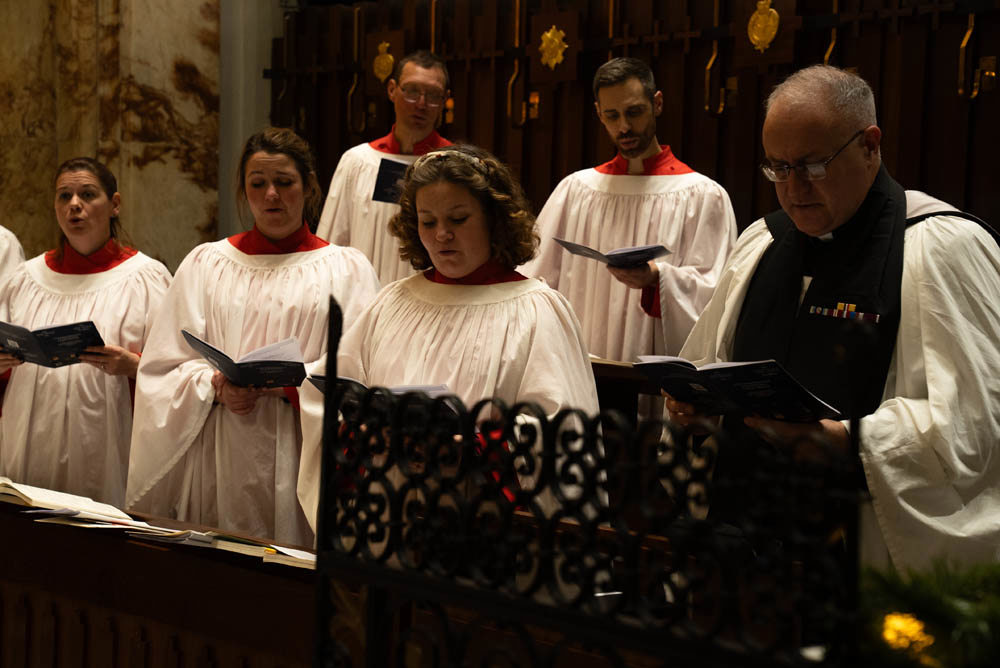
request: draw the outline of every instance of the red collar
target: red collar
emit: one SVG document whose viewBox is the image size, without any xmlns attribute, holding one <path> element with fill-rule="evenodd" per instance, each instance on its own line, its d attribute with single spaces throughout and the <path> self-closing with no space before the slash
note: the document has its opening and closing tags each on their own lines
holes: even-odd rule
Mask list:
<svg viewBox="0 0 1000 668">
<path fill-rule="evenodd" d="M 466 276 L 456 279 L 449 278 L 432 268 L 425 271 L 423 275 L 429 280 L 436 283 L 447 284 L 472 285 L 486 285 L 525 280 L 527 278 L 516 271 L 501 264 L 498 260 L 492 258 Z"/>
<path fill-rule="evenodd" d="M 643 160 L 643 175 L 671 175 L 692 173 L 693 170 L 674 156 L 668 145 L 663 147 L 660 153 Z M 628 175 L 628 160 L 618 153 L 614 159 L 595 168 L 599 173 L 618 175 Z"/>
<path fill-rule="evenodd" d="M 280 240 L 272 240 L 264 236 L 255 225 L 251 230 L 231 236 L 227 239 L 235 248 L 249 255 L 263 255 L 282 254 L 311 251 L 329 245 L 329 243 L 311 233 L 307 225 L 303 223 L 301 227 L 290 235 Z"/>
<path fill-rule="evenodd" d="M 429 135 L 419 142 L 417 142 L 414 146 L 412 155 L 423 155 L 431 151 L 451 145 L 451 142 L 439 135 L 436 131 L 432 131 Z M 396 125 L 394 124 L 389 134 L 377 140 L 370 142 L 371 147 L 381 152 L 400 155 L 403 154 L 402 148 L 395 135 L 395 131 Z"/>
<path fill-rule="evenodd" d="M 56 259 L 57 250 L 55 249 L 46 252 L 44 257 L 46 265 L 55 272 L 65 274 L 93 274 L 106 271 L 120 264 L 137 253 L 135 249 L 119 245 L 114 238 L 110 238 L 105 245 L 87 256 L 78 253 L 67 241 L 63 241 L 61 258 Z"/>
</svg>

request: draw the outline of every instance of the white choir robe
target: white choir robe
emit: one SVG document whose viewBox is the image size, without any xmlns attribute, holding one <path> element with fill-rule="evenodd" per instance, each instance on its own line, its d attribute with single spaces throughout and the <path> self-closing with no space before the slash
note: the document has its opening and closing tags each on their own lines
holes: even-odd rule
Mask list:
<svg viewBox="0 0 1000 668">
<path fill-rule="evenodd" d="M 4 397 L 0 431 L 0 474 L 19 482 L 84 496 L 119 507 L 124 505 L 133 418 L 130 382 L 127 377 L 109 375 L 85 362 L 52 369 L 28 363 L 14 368 Z M 31 328 L 93 320 L 106 344 L 119 346 L 135 353 L 142 353 L 152 320 L 170 284 L 170 275 L 164 264 L 138 253 L 106 271 L 92 274 L 62 274 L 49 269 L 42 254 L 21 265 L 0 288 L 0 320 Z"/>
<path fill-rule="evenodd" d="M 521 401 L 536 402 L 550 418 L 564 408 L 578 408 L 592 416 L 599 411 L 592 368 L 581 338 L 578 321 L 563 296 L 533 279 L 487 285 L 455 285 L 435 283 L 420 274 L 389 285 L 344 336 L 339 349 L 337 375 L 357 379 L 369 386 L 430 385 L 444 384 L 470 408 L 481 399 L 496 397 L 511 405 Z M 319 494 L 323 407 L 323 395 L 305 384 L 301 392 L 303 447 L 298 496 L 314 528 Z M 325 358 L 313 366 L 310 373 L 325 374 Z"/>
<path fill-rule="evenodd" d="M 639 355 L 656 354 L 676 355 L 709 298 L 736 237 L 736 224 L 728 194 L 720 185 L 698 173 L 650 175 L 614 175 L 587 168 L 565 177 L 553 192 L 537 218 L 541 245 L 538 257 L 520 270 L 526 275 L 541 277 L 568 298 L 582 325 L 584 338 L 590 354 L 607 359 L 631 362 Z M 658 261 L 661 319 L 653 318 L 642 310 L 640 290 L 630 289 L 611 275 L 603 263 L 571 254 L 552 240 L 555 236 L 605 252 L 624 247 L 660 244 L 672 252 Z"/>
<path fill-rule="evenodd" d="M 351 148 L 342 155 L 331 181 L 326 201 L 321 215 L 316 234 L 334 244 L 360 249 L 372 263 L 382 285 L 386 285 L 398 279 L 412 275 L 415 271 L 409 263 L 400 260 L 398 240 L 389 233 L 388 223 L 401 208 L 396 204 L 373 200 L 372 197 L 381 160 L 388 159 L 410 165 L 420 156 L 414 155 L 384 153 L 366 143 Z"/>
<path fill-rule="evenodd" d="M 860 455 L 873 501 L 862 506 L 862 557 L 867 564 L 884 565 L 886 547 L 896 568 L 926 569 L 937 556 L 964 563 L 1000 560 L 1000 459 L 995 451 L 1000 440 L 1000 377 L 1000 251 L 990 235 L 974 222 L 944 215 L 917 223 L 905 232 L 899 330 L 880 407 L 860 420 Z M 736 327 L 746 292 L 760 257 L 773 240 L 762 219 L 743 232 L 713 297 L 680 354 L 697 365 L 730 360 Z M 916 191 L 907 191 L 907 216 L 955 209 Z"/>
<path fill-rule="evenodd" d="M 0 282 L 22 264 L 25 260 L 23 249 L 18 239 L 11 231 L 4 227 L 0 226 Z"/>
<path fill-rule="evenodd" d="M 358 250 L 329 245 L 315 250 L 274 255 L 243 254 L 226 239 L 196 247 L 183 261 L 154 326 L 138 373 L 132 458 L 129 473 L 127 506 L 132 509 L 302 545 L 312 544 L 312 536 L 299 509 L 295 491 L 301 439 L 296 409 L 281 397 L 263 396 L 249 415 L 241 416 L 214 402 L 213 367 L 190 348 L 180 333 L 187 328 L 236 359 L 258 348 L 295 336 L 308 363 L 324 355 L 328 336 L 328 302 L 331 295 L 337 299 L 349 324 L 374 297 L 379 287 L 372 267 Z"/>
</svg>

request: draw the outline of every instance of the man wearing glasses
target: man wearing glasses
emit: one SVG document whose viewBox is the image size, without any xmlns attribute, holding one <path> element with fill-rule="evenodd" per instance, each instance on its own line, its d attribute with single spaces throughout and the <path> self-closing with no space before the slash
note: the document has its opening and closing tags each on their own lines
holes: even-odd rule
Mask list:
<svg viewBox="0 0 1000 668">
<path fill-rule="evenodd" d="M 353 147 L 343 154 L 333 176 L 317 229 L 317 235 L 335 244 L 354 247 L 362 251 L 372 263 L 383 286 L 415 271 L 399 259 L 398 242 L 388 232 L 387 223 L 399 210 L 395 185 L 405 168 L 421 155 L 451 144 L 435 131 L 444 103 L 449 95 L 449 77 L 444 61 L 427 51 L 417 51 L 403 57 L 396 63 L 393 75 L 387 83 L 387 92 L 395 112 L 395 122 L 389 134 L 377 140 Z"/>
<path fill-rule="evenodd" d="M 814 66 L 793 74 L 769 95 L 763 128 L 764 176 L 774 182 L 781 209 L 752 224 L 740 237 L 713 296 L 680 354 L 698 365 L 715 362 L 775 359 L 815 394 L 859 422 L 860 461 L 873 500 L 862 515 L 862 552 L 867 563 L 885 562 L 886 551 L 898 568 L 925 568 L 938 556 L 969 562 L 997 560 L 1000 555 L 1000 353 L 1000 252 L 988 226 L 923 193 L 903 190 L 881 164 L 873 93 L 861 77 L 829 66 Z M 725 415 L 723 426 L 756 438 L 740 439 L 759 447 L 793 447 L 818 434 L 831 452 L 850 458 L 849 421 L 824 420 L 810 425 Z M 749 446 L 720 451 L 715 475 L 733 480 L 754 465 L 756 447 Z M 666 406 L 673 420 L 688 426 L 701 417 L 693 406 L 667 399 Z M 738 511 L 739 500 L 717 496 L 710 511 L 726 517 Z"/>
</svg>

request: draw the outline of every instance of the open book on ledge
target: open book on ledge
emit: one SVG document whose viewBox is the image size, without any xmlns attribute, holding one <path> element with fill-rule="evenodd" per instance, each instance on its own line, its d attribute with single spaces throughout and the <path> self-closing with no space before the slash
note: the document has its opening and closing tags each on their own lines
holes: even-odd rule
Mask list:
<svg viewBox="0 0 1000 668">
<path fill-rule="evenodd" d="M 392 393 L 396 395 L 400 395 L 410 392 L 422 392 L 426 394 L 431 398 L 435 398 L 439 396 L 450 394 L 450 391 L 447 385 L 439 384 L 441 385 L 405 385 L 386 388 Z M 336 382 L 348 385 L 350 390 L 363 393 L 369 389 L 366 385 L 355 379 L 344 377 L 338 377 Z M 325 375 L 314 375 L 308 377 L 308 381 L 316 387 L 321 393 L 326 394 L 327 379 Z"/>
<path fill-rule="evenodd" d="M 14 482 L 6 477 L 0 476 L 0 501 L 40 509 L 56 511 L 70 511 L 75 516 L 84 516 L 90 519 L 109 521 L 133 521 L 127 514 L 111 505 L 94 501 L 89 498 Z M 71 514 L 67 512 L 59 512 L 64 515 Z"/>
<path fill-rule="evenodd" d="M 47 327 L 31 330 L 10 323 L 0 322 L 0 349 L 30 363 L 52 368 L 78 363 L 80 354 L 88 347 L 106 345 L 92 320 L 74 323 Z"/>
<path fill-rule="evenodd" d="M 242 387 L 270 388 L 275 387 L 297 387 L 301 385 L 306 376 L 303 356 L 296 338 L 292 337 L 254 350 L 235 361 L 223 352 L 187 330 L 181 330 L 182 334 L 189 345 L 213 366 L 217 369 L 233 384 Z"/>
<path fill-rule="evenodd" d="M 796 422 L 812 422 L 822 419 L 844 419 L 843 415 L 836 409 L 806 389 L 775 360 L 744 362 L 722 362 L 696 367 L 684 358 L 665 356 L 640 356 L 633 366 L 655 382 L 676 400 L 692 404 L 701 412 L 707 415 L 733 414 Z"/>
<path fill-rule="evenodd" d="M 631 268 L 638 267 L 656 258 L 666 255 L 672 252 L 661 245 L 651 245 L 631 247 L 617 249 L 603 253 L 584 245 L 553 237 L 553 240 L 562 246 L 568 251 L 573 254 L 593 259 L 617 268 Z"/>
</svg>

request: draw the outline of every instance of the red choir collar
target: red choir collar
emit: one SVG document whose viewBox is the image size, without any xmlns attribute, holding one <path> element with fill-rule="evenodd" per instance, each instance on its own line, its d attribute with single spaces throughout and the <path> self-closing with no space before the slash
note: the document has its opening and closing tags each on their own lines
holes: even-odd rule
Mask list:
<svg viewBox="0 0 1000 668">
<path fill-rule="evenodd" d="M 137 253 L 135 249 L 119 245 L 114 238 L 110 238 L 102 247 L 90 254 L 85 256 L 76 251 L 67 241 L 63 240 L 61 258 L 57 258 L 57 250 L 53 249 L 46 252 L 44 257 L 46 265 L 55 272 L 65 274 L 93 274 L 106 271 L 120 264 Z"/>
<path fill-rule="evenodd" d="M 643 160 L 643 175 L 671 175 L 693 173 L 692 169 L 676 158 L 667 145 L 657 154 Z M 594 168 L 600 173 L 616 175 L 628 175 L 629 161 L 618 152 L 614 159 Z"/>
<path fill-rule="evenodd" d="M 455 279 L 449 278 L 432 268 L 425 271 L 423 275 L 429 280 L 436 283 L 466 285 L 487 285 L 525 280 L 527 278 L 516 271 L 505 266 L 496 259 L 492 258 L 476 269 L 462 278 Z"/>
<path fill-rule="evenodd" d="M 235 248 L 249 255 L 269 255 L 311 251 L 327 246 L 329 243 L 311 233 L 307 224 L 303 223 L 301 227 L 290 235 L 280 240 L 272 240 L 263 235 L 255 225 L 251 230 L 231 236 L 227 239 Z"/>
<path fill-rule="evenodd" d="M 451 145 L 451 142 L 439 135 L 436 131 L 432 131 L 428 136 L 419 142 L 415 143 L 413 151 L 413 155 L 423 155 L 431 151 Z M 388 135 L 369 143 L 372 148 L 381 152 L 393 154 L 403 154 L 402 148 L 395 135 L 396 124 L 393 124 L 392 129 Z"/>
</svg>

